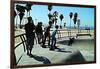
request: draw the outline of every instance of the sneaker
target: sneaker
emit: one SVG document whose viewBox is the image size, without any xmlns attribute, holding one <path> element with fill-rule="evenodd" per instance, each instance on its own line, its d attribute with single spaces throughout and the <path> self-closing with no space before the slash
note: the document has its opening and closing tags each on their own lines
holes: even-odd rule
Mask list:
<svg viewBox="0 0 100 69">
<path fill-rule="evenodd" d="M 56 46 L 53 48 L 58 49 L 60 49 L 56 47 Z"/>
<path fill-rule="evenodd" d="M 29 52 L 27 52 L 27 55 L 29 55 Z"/>
<path fill-rule="evenodd" d="M 40 46 L 43 48 L 48 48 L 44 45 Z"/>
</svg>

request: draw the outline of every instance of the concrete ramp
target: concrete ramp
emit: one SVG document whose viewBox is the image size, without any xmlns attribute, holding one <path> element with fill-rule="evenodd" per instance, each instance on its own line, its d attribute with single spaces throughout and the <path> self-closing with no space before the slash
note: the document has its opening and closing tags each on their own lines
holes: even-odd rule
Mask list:
<svg viewBox="0 0 100 69">
<path fill-rule="evenodd" d="M 65 59 L 65 63 L 68 62 L 72 63 L 76 63 L 79 62 L 77 63 L 82 62 L 86 62 L 82 54 L 78 51 L 74 53 L 69 56 L 69 58 Z"/>
<path fill-rule="evenodd" d="M 79 62 L 84 62 L 85 60 L 81 53 L 77 50 L 72 48 L 71 46 L 62 45 L 58 44 L 57 47 L 60 49 L 55 49 L 55 51 L 50 51 L 49 48 L 43 48 L 38 44 L 36 45 L 35 45 L 32 51 L 32 55 L 30 56 L 27 55 L 26 52 L 23 54 L 19 61 L 17 65 L 19 66 L 24 65 L 34 65 L 49 64 L 59 64 L 64 63 Z M 16 55 L 18 55 L 19 54 L 16 50 Z"/>
</svg>

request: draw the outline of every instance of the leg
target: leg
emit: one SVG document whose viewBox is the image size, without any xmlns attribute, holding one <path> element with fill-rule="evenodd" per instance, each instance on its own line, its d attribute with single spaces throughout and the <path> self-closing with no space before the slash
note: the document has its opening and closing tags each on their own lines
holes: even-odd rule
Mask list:
<svg viewBox="0 0 100 69">
<path fill-rule="evenodd" d="M 43 34 L 40 34 L 40 44 L 43 40 Z"/>
<path fill-rule="evenodd" d="M 31 56 L 32 49 L 34 44 L 31 44 L 29 49 L 29 53 Z"/>
<path fill-rule="evenodd" d="M 26 46 L 27 52 L 27 56 L 29 53 L 29 45 Z"/>
<path fill-rule="evenodd" d="M 38 45 L 40 42 L 40 34 L 38 34 Z"/>
<path fill-rule="evenodd" d="M 36 36 L 37 34 L 37 38 L 39 44 L 39 34 L 37 32 Z"/>
<path fill-rule="evenodd" d="M 51 45 L 50 50 L 54 50 L 54 39 L 52 37 L 52 41 Z"/>
<path fill-rule="evenodd" d="M 43 41 L 43 45 L 45 45 L 46 37 L 46 36 L 45 34 Z"/>
<path fill-rule="evenodd" d="M 28 37 L 26 43 L 27 55 L 29 54 L 29 39 Z"/>
<path fill-rule="evenodd" d="M 29 55 L 30 54 L 31 56 L 32 48 L 33 48 L 31 44 L 30 49 Z"/>
<path fill-rule="evenodd" d="M 47 36 L 48 35 L 44 34 L 44 38 L 42 44 L 43 42 L 42 47 L 45 48 L 47 47 L 43 45 L 45 45 L 45 43 Z"/>
<path fill-rule="evenodd" d="M 50 35 L 49 34 L 48 39 L 49 37 L 48 46 L 50 46 Z"/>
<path fill-rule="evenodd" d="M 43 38 L 41 34 L 39 32 L 39 45 L 41 42 L 42 37 Z"/>
<path fill-rule="evenodd" d="M 56 37 L 54 40 L 54 48 L 57 49 L 58 49 L 56 46 Z"/>
<path fill-rule="evenodd" d="M 31 52 L 34 44 L 34 37 L 35 39 L 34 35 L 30 37 L 30 54 L 31 56 Z"/>
<path fill-rule="evenodd" d="M 54 47 L 56 47 L 56 37 L 54 40 Z"/>
</svg>

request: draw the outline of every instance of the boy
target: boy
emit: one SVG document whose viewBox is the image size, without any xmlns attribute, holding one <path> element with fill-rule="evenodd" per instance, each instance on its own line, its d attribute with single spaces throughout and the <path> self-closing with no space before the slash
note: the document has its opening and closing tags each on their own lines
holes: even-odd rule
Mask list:
<svg viewBox="0 0 100 69">
<path fill-rule="evenodd" d="M 69 38 L 68 46 L 71 46 L 74 42 L 75 38 L 73 37 L 74 38 Z"/>
<path fill-rule="evenodd" d="M 42 47 L 45 48 L 46 48 L 45 44 L 47 36 L 49 38 L 48 42 L 48 46 L 50 46 L 50 29 L 52 25 L 52 21 L 49 21 L 49 26 L 46 27 L 44 31 L 44 35 L 42 43 Z"/>
<path fill-rule="evenodd" d="M 31 55 L 32 47 L 33 49 L 35 35 L 33 31 L 35 30 L 35 26 L 33 22 L 32 17 L 28 17 L 28 22 L 29 23 L 25 24 L 25 29 L 27 42 L 26 45 L 27 51 L 27 55 Z"/>
<path fill-rule="evenodd" d="M 38 41 L 39 45 L 40 44 L 43 37 L 43 33 L 42 26 L 42 22 L 38 22 L 38 26 L 37 24 L 36 29 L 35 31 L 37 35 Z"/>
<path fill-rule="evenodd" d="M 53 32 L 51 36 L 52 40 L 51 46 L 50 50 L 58 49 L 56 46 L 56 35 L 58 32 L 58 27 L 60 26 L 56 25 L 55 28 L 56 28 Z"/>
</svg>

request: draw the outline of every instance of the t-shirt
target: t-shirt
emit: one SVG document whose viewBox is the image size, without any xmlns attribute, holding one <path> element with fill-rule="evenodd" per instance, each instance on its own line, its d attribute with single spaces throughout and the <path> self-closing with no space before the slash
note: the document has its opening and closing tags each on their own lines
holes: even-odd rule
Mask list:
<svg viewBox="0 0 100 69">
<path fill-rule="evenodd" d="M 48 26 L 44 28 L 44 31 L 46 34 L 50 34 L 50 26 Z"/>
<path fill-rule="evenodd" d="M 28 23 L 26 24 L 25 25 L 25 29 L 26 35 L 32 34 L 34 29 L 35 29 L 35 27 L 33 23 Z"/>
<path fill-rule="evenodd" d="M 55 38 L 56 34 L 58 30 L 54 30 L 51 36 L 53 38 Z"/>
<path fill-rule="evenodd" d="M 36 33 L 42 33 L 42 26 L 38 26 L 37 24 L 36 29 Z"/>
</svg>

